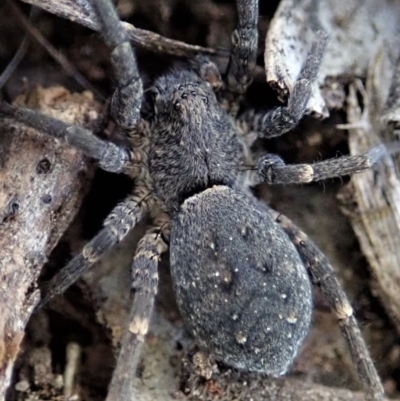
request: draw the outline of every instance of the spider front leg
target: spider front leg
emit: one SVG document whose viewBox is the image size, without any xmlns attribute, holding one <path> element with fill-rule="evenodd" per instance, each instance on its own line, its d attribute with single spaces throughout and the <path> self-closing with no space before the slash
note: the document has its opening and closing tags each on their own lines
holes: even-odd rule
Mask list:
<svg viewBox="0 0 400 401">
<path fill-rule="evenodd" d="M 279 136 L 295 128 L 303 116 L 306 110 L 308 102 L 311 96 L 313 84 L 316 82 L 318 72 L 326 46 L 327 40 L 326 32 L 318 31 L 304 65 L 290 95 L 287 106 L 278 107 L 266 113 L 256 113 L 252 111 L 243 114 L 239 119 L 247 124 L 252 131 L 257 131 L 262 138 L 269 138 Z"/>
<path fill-rule="evenodd" d="M 254 185 L 264 182 L 271 184 L 300 184 L 353 174 L 369 169 L 381 159 L 386 154 L 386 149 L 384 145 L 378 145 L 364 154 L 352 156 L 344 156 L 310 164 L 298 164 L 286 165 L 284 161 L 278 156 L 273 154 L 268 154 L 261 157 L 256 164 L 252 179 Z"/>
<path fill-rule="evenodd" d="M 80 254 L 76 256 L 58 273 L 44 286 L 42 300 L 38 305 L 37 310 L 45 304 L 54 296 L 62 293 L 71 285 L 97 261 L 102 254 L 121 241 L 136 224 L 152 207 L 154 200 L 151 196 L 151 191 L 142 186 L 136 192 L 114 208 L 104 223 L 104 228 L 85 246 Z"/>
<path fill-rule="evenodd" d="M 4 102 L 0 102 L 0 117 L 4 117 L 11 118 L 32 128 L 58 139 L 61 139 L 79 149 L 86 155 L 98 161 L 99 165 L 102 169 L 110 172 L 119 173 L 126 170 L 135 158 L 134 151 L 131 152 L 124 148 L 116 145 L 110 142 L 103 141 L 95 136 L 89 131 L 83 128 L 76 126 L 67 124 L 61 121 L 29 109 L 16 107 Z"/>
<path fill-rule="evenodd" d="M 231 114 L 236 115 L 241 101 L 252 79 L 252 74 L 256 64 L 257 49 L 258 41 L 258 8 L 259 10 L 258 0 L 237 0 L 238 18 L 238 24 L 232 35 L 232 45 L 229 63 L 225 77 L 226 84 L 224 94 L 225 99 L 228 104 L 228 109 Z"/>
<path fill-rule="evenodd" d="M 143 88 L 142 81 L 139 74 L 135 55 L 125 31 L 121 25 L 111 0 L 92 0 L 91 4 L 96 13 L 100 23 L 102 35 L 104 40 L 111 50 L 111 58 L 117 83 L 117 88 L 113 96 L 111 106 L 111 114 L 120 127 L 128 129 L 134 127 L 138 122 L 140 118 L 140 112 L 143 94 Z"/>
<path fill-rule="evenodd" d="M 126 401 L 132 400 L 133 384 L 144 338 L 147 333 L 152 312 L 158 283 L 158 264 L 161 254 L 167 250 L 167 246 L 162 237 L 161 232 L 165 230 L 165 226 L 169 219 L 165 218 L 165 222 L 149 230 L 143 238 L 139 242 L 134 259 L 131 272 L 132 278 L 132 288 L 134 295 L 134 299 L 130 314 L 129 325 L 123 338 L 121 347 L 107 397 L 106 401 L 113 401 L 115 400 Z"/>
<path fill-rule="evenodd" d="M 384 399 L 384 389 L 361 333 L 355 318 L 353 310 L 348 299 L 336 277 L 332 266 L 324 255 L 305 233 L 300 230 L 289 218 L 269 208 L 268 211 L 294 244 L 304 264 L 308 271 L 313 283 L 320 287 L 329 304 L 332 311 L 338 320 L 341 329 L 350 349 L 353 361 L 356 367 L 359 378 L 362 384 L 368 401 L 380 401 Z"/>
</svg>

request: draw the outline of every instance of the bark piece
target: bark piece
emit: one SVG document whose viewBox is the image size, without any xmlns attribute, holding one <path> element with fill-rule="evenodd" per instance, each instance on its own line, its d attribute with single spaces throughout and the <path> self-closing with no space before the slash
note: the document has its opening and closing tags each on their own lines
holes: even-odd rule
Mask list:
<svg viewBox="0 0 400 401">
<path fill-rule="evenodd" d="M 63 143 L 9 120 L 2 120 L 0 128 L 0 301 L 0 398 L 3 397 L 10 382 L 14 362 L 18 353 L 26 324 L 40 296 L 36 283 L 42 267 L 54 247 L 76 213 L 87 187 L 88 171 L 87 163 L 80 152 Z M 69 123 L 93 126 L 98 118 L 99 107 L 88 92 L 81 95 L 71 94 L 61 86 L 48 89 L 38 88 L 25 96 L 21 96 L 16 100 L 17 104 L 36 109 Z"/>
<path fill-rule="evenodd" d="M 373 278 L 372 287 L 381 300 L 399 333 L 400 333 L 400 255 L 399 251 L 400 241 L 400 155 L 389 155 L 389 153 L 396 150 L 398 137 L 395 126 L 400 120 L 400 111 L 397 94 L 399 89 L 398 82 L 400 78 L 400 66 L 395 67 L 385 51 L 382 47 L 371 64 L 365 92 L 362 87 L 354 85 L 350 87 L 350 93 L 348 99 L 349 143 L 351 154 L 359 154 L 379 143 L 387 143 L 388 154 L 374 170 L 353 177 L 351 183 L 343 189 L 340 196 L 343 203 L 343 210 L 349 217 L 360 243 L 362 250 L 370 265 Z M 357 98 L 357 89 L 361 89 L 365 106 L 363 114 Z"/>
</svg>

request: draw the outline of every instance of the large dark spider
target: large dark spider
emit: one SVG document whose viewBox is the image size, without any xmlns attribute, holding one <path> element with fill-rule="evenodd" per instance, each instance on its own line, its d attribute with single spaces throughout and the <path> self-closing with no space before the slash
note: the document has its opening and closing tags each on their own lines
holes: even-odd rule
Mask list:
<svg viewBox="0 0 400 401">
<path fill-rule="evenodd" d="M 188 328 L 200 346 L 228 365 L 241 370 L 263 372 L 272 376 L 282 376 L 291 364 L 309 328 L 312 307 L 311 282 L 319 286 L 327 298 L 347 341 L 368 400 L 383 400 L 383 388 L 358 327 L 349 302 L 335 276 L 331 265 L 310 239 L 289 220 L 261 203 L 251 195 L 249 187 L 265 181 L 270 184 L 300 184 L 354 173 L 370 168 L 384 151 L 380 146 L 361 156 L 346 156 L 311 164 L 287 165 L 277 155 L 267 154 L 253 162 L 250 150 L 253 141 L 250 132 L 257 132 L 259 137 L 266 138 L 282 135 L 296 126 L 304 114 L 325 48 L 326 34 L 318 31 L 287 105 L 264 113 L 246 111 L 236 117 L 239 105 L 250 83 L 256 60 L 258 0 L 238 0 L 239 23 L 233 34 L 230 61 L 222 81 L 216 66 L 202 56 L 191 61 L 190 68 L 175 69 L 154 82 L 154 115 L 150 122 L 141 120 L 143 89 L 133 51 L 110 0 L 93 0 L 92 4 L 101 23 L 104 40 L 112 50 L 111 57 L 118 83 L 111 105 L 112 116 L 121 128 L 125 129 L 129 146 L 125 147 L 98 139 L 92 133 L 25 109 L 16 108 L 5 103 L 0 103 L 0 116 L 15 119 L 58 138 L 63 138 L 97 161 L 103 170 L 130 175 L 135 183 L 132 193 L 109 214 L 100 233 L 63 269 L 50 281 L 43 294 L 41 306 L 55 295 L 63 292 L 112 246 L 121 241 L 144 215 L 152 216 L 153 225 L 139 242 L 132 266 L 132 289 L 134 296 L 129 322 L 108 394 L 107 400 L 130 400 L 132 383 L 144 337 L 147 333 L 158 282 L 157 266 L 161 254 L 170 248 L 170 265 L 179 307 Z"/>
</svg>

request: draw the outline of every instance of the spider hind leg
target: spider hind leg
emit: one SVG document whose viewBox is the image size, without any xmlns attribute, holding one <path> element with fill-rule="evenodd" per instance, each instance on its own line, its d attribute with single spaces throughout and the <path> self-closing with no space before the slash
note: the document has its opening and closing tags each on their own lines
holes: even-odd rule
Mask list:
<svg viewBox="0 0 400 401">
<path fill-rule="evenodd" d="M 304 232 L 303 232 L 289 219 L 285 216 L 271 209 L 268 210 L 275 221 L 279 224 L 295 246 L 314 284 L 318 285 L 321 289 L 329 304 L 333 314 L 336 316 L 343 334 L 347 342 L 361 383 L 364 389 L 367 401 L 382 401 L 384 398 L 384 389 L 354 316 L 353 310 L 348 299 L 335 275 L 333 268 L 327 259 L 323 254 Z"/>
</svg>

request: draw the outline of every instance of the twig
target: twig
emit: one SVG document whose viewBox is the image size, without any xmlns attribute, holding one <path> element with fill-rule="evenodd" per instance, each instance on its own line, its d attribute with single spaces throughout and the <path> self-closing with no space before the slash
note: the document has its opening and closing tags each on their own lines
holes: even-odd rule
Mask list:
<svg viewBox="0 0 400 401">
<path fill-rule="evenodd" d="M 30 44 L 30 39 L 28 34 L 26 33 L 18 49 L 13 58 L 4 70 L 0 76 L 0 90 L 4 86 L 13 73 L 25 56 Z M 38 9 L 34 7 L 31 7 L 30 13 L 27 21 L 32 21 L 38 14 Z"/>
<path fill-rule="evenodd" d="M 128 36 L 134 45 L 152 52 L 160 53 L 180 57 L 191 57 L 196 54 L 217 55 L 217 50 L 194 45 L 190 45 L 180 41 L 170 39 L 146 30 L 136 28 L 132 25 L 123 21 L 121 24 L 127 32 Z M 89 4 L 84 0 L 66 0 L 62 1 L 56 0 L 21 0 L 25 2 L 43 9 L 51 13 L 75 22 L 94 30 L 99 31 L 98 22 Z"/>
<path fill-rule="evenodd" d="M 13 0 L 6 0 L 7 5 L 10 7 L 18 22 L 26 31 L 28 35 L 43 47 L 65 71 L 70 76 L 81 86 L 85 89 L 91 90 L 95 95 L 101 99 L 104 99 L 104 96 L 83 76 L 63 54 L 58 51 L 54 47 L 30 22 L 22 13 L 18 6 L 17 6 Z"/>
</svg>

